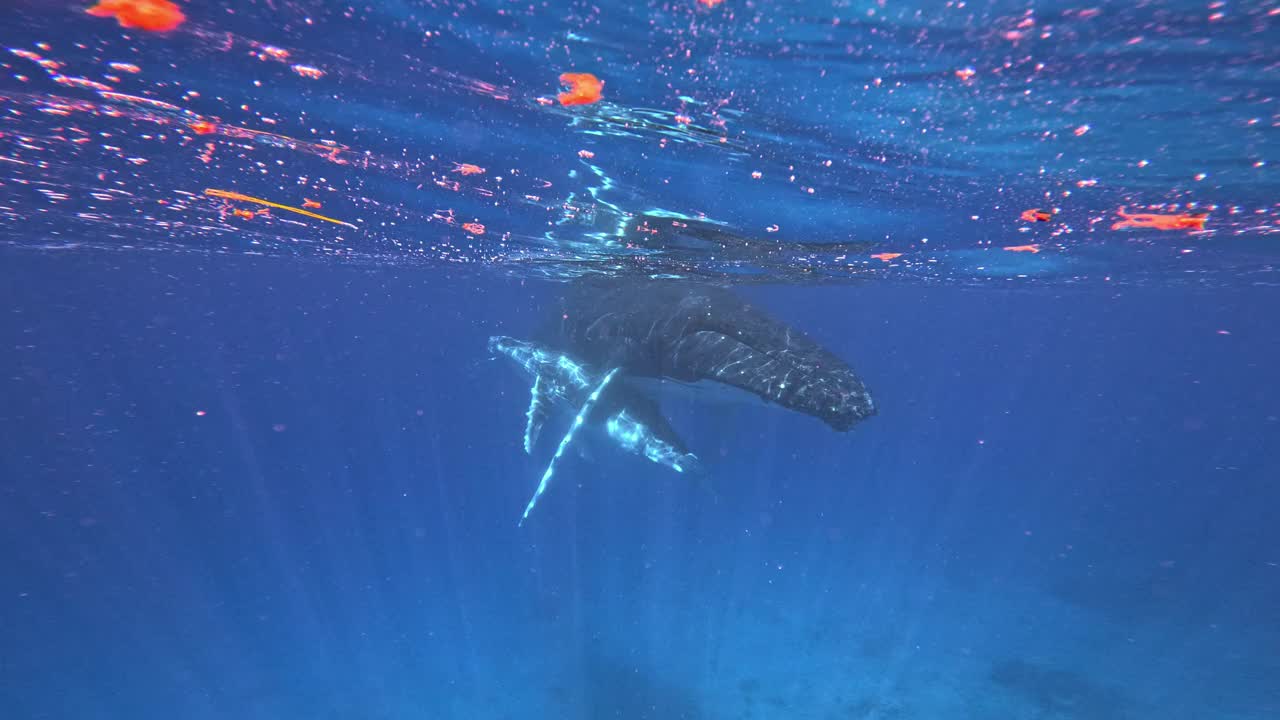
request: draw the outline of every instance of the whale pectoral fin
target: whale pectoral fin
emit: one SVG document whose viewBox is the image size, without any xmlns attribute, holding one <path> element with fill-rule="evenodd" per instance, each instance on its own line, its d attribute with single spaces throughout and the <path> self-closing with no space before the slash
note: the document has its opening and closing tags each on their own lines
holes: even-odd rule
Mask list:
<svg viewBox="0 0 1280 720">
<path fill-rule="evenodd" d="M 545 394 L 545 385 L 541 375 L 536 375 L 531 390 L 530 404 L 526 414 L 527 418 L 523 441 L 524 449 L 527 454 L 531 455 L 549 411 L 549 404 Z"/>
<path fill-rule="evenodd" d="M 593 411 L 601 396 L 620 370 L 616 368 L 607 373 L 586 399 L 557 448 L 542 477 L 519 522 L 521 527 L 535 507 L 538 500 L 546 491 L 555 472 L 557 465 L 579 430 Z"/>
<path fill-rule="evenodd" d="M 606 432 L 622 449 L 681 473 L 695 474 L 701 472 L 702 466 L 697 456 L 687 451 L 679 438 L 662 417 L 642 418 L 633 407 L 622 409 L 610 416 L 605 423 Z"/>
</svg>

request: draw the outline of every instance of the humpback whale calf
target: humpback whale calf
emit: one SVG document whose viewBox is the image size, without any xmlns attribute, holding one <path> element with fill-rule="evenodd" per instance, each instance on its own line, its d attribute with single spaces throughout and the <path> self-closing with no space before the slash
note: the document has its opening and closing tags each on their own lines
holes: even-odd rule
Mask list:
<svg viewBox="0 0 1280 720">
<path fill-rule="evenodd" d="M 489 352 L 509 358 L 531 380 L 531 397 L 526 416 L 524 450 L 532 455 L 544 424 L 557 406 L 575 414 L 521 519 L 522 524 L 548 486 L 560 460 L 583 426 L 601 429 L 620 447 L 678 472 L 694 472 L 700 464 L 662 414 L 656 400 L 647 392 L 643 380 L 669 380 L 685 383 L 715 383 L 743 390 L 768 402 L 815 417 L 841 433 L 877 412 L 865 384 L 842 360 L 799 331 L 767 315 L 726 289 L 674 280 L 606 281 L 581 281 L 565 295 L 553 319 L 528 341 L 499 335 L 489 338 Z"/>
</svg>

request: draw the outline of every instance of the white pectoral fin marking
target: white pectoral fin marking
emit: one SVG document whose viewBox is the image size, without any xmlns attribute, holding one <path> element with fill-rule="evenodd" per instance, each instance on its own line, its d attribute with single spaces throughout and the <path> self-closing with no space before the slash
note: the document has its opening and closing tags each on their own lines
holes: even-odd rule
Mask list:
<svg viewBox="0 0 1280 720">
<path fill-rule="evenodd" d="M 522 526 L 547 488 L 556 468 L 558 462 L 573 439 L 577 431 L 583 424 L 603 392 L 620 370 L 616 368 L 607 373 L 583 404 L 548 465 L 533 496 L 529 502 L 518 524 Z"/>
<path fill-rule="evenodd" d="M 625 451 L 636 454 L 681 473 L 695 469 L 698 463 L 697 457 L 690 453 L 684 453 L 669 442 L 659 437 L 647 425 L 635 418 L 628 410 L 623 409 L 609 418 L 606 423 L 606 432 Z"/>
<path fill-rule="evenodd" d="M 536 375 L 532 386 L 530 403 L 527 413 L 527 421 L 524 436 L 524 449 L 527 454 L 532 454 L 533 447 L 536 443 L 547 414 L 546 399 L 544 395 L 543 381 L 541 375 Z"/>
</svg>

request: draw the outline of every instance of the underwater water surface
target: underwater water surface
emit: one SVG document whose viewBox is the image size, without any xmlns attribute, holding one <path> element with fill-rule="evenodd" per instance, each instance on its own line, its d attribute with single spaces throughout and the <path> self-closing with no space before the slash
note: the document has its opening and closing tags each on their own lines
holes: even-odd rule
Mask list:
<svg viewBox="0 0 1280 720">
<path fill-rule="evenodd" d="M 677 0 L 662 2 L 222 2 L 15 0 L 0 8 L 0 718 L 763 720 L 1148 720 L 1280 718 L 1280 332 L 1280 142 L 1280 6 L 1273 2 L 968 2 Z"/>
</svg>

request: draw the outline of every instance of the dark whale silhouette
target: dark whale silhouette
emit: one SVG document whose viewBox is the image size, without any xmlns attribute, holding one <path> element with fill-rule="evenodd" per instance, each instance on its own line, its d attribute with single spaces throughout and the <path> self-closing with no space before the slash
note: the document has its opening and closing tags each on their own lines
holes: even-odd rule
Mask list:
<svg viewBox="0 0 1280 720">
<path fill-rule="evenodd" d="M 544 343 L 596 368 L 621 368 L 627 375 L 692 382 L 707 380 L 734 386 L 781 406 L 819 418 L 839 432 L 876 413 L 874 403 L 864 384 L 847 364 L 801 332 L 765 314 L 726 289 L 671 280 L 581 283 L 568 292 L 554 321 L 538 336 Z"/>
<path fill-rule="evenodd" d="M 867 387 L 846 363 L 801 332 L 769 316 L 726 289 L 676 280 L 580 281 L 565 293 L 553 318 L 529 341 L 500 336 L 489 338 L 489 351 L 508 357 L 530 376 L 533 384 L 525 435 L 525 450 L 531 454 L 551 408 L 560 405 L 578 413 L 546 471 L 526 515 L 547 486 L 557 462 L 581 426 L 599 427 L 624 449 L 683 473 L 697 468 L 699 464 L 638 380 L 649 379 L 693 383 L 712 382 L 744 390 L 766 401 L 819 419 L 837 431 L 846 431 L 877 412 Z"/>
</svg>

